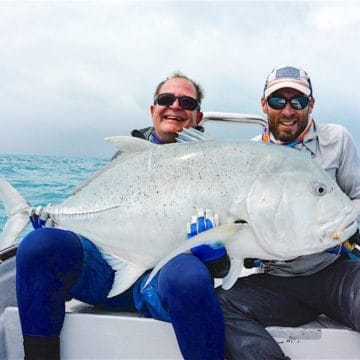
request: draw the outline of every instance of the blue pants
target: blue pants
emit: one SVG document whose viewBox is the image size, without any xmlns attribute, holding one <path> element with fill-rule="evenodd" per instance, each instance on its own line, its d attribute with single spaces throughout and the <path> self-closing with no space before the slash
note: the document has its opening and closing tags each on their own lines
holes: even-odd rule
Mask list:
<svg viewBox="0 0 360 360">
<path fill-rule="evenodd" d="M 42 228 L 31 232 L 22 240 L 17 253 L 17 298 L 23 335 L 32 336 L 59 336 L 65 316 L 65 301 L 74 298 L 98 306 L 126 311 L 136 311 L 135 302 L 141 314 L 158 318 L 169 319 L 174 329 L 181 352 L 185 359 L 224 359 L 224 326 L 222 314 L 213 285 L 213 281 L 205 265 L 193 255 L 182 254 L 174 258 L 163 267 L 154 281 L 155 289 L 153 296 L 160 309 L 160 313 L 153 312 L 153 308 L 147 306 L 147 300 L 142 301 L 140 289 L 146 275 L 140 278 L 136 284 L 125 292 L 113 298 L 106 298 L 112 286 L 115 271 L 103 260 L 99 251 L 89 240 L 79 237 L 72 232 L 53 228 Z"/>
<path fill-rule="evenodd" d="M 316 319 L 321 313 L 355 330 L 360 332 L 360 260 L 348 260 L 345 255 L 323 270 L 308 276 L 284 277 L 267 274 L 257 274 L 239 279 L 231 289 L 226 291 L 219 289 L 218 296 L 224 315 L 226 338 L 226 359 L 259 360 L 288 359 L 276 342 L 264 328 L 268 326 L 286 326 L 295 327 Z"/>
</svg>

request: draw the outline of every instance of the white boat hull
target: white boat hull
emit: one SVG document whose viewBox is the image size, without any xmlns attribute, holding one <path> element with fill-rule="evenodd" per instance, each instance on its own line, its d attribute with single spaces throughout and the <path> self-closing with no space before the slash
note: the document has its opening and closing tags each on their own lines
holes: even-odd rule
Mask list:
<svg viewBox="0 0 360 360">
<path fill-rule="evenodd" d="M 182 359 L 171 324 L 147 318 L 143 318 L 136 314 L 100 311 L 92 306 L 73 300 L 66 304 L 66 315 L 63 329 L 61 335 L 61 360 L 101 359 Z M 331 360 L 360 359 L 360 334 L 345 328 L 340 324 L 321 316 L 317 321 L 310 323 L 298 328 L 278 327 L 271 327 L 267 329 L 277 341 L 285 353 L 294 360 L 305 359 L 311 360 L 324 359 Z M 15 258 L 11 252 L 6 256 L 2 255 L 0 260 L 0 359 L 24 359 L 21 330 L 15 295 Z"/>
<path fill-rule="evenodd" d="M 114 313 L 99 311 L 88 305 L 73 301 L 68 304 L 67 312 L 61 337 L 61 359 L 182 359 L 171 324 L 152 319 L 142 318 L 135 314 Z M 293 359 L 339 359 L 360 359 L 360 334 L 342 327 L 338 324 L 326 318 L 320 318 L 318 322 L 313 322 L 303 327 L 293 328 L 271 327 L 267 329 L 275 338 L 285 353 Z M 22 339 L 18 314 L 18 309 L 14 307 L 7 307 L 0 319 L 2 325 L 4 344 L 6 359 L 23 359 Z"/>
</svg>

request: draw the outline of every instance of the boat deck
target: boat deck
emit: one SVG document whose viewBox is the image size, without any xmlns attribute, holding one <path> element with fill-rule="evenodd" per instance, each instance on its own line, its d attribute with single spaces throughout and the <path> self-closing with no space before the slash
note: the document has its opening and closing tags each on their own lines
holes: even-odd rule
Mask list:
<svg viewBox="0 0 360 360">
<path fill-rule="evenodd" d="M 66 303 L 66 316 L 61 338 L 61 360 L 75 359 L 180 359 L 181 355 L 178 349 L 177 342 L 171 324 L 151 319 L 141 317 L 137 314 L 113 312 L 102 310 L 76 300 Z M 271 327 L 267 330 L 272 334 L 287 355 L 293 360 L 306 359 L 310 360 L 321 359 L 333 360 L 360 359 L 360 334 L 345 328 L 340 324 L 321 315 L 318 320 L 297 328 L 279 327 Z M 0 270 L 1 286 L 0 309 L 0 359 L 23 359 L 22 337 L 14 287 L 15 271 L 15 258 L 13 257 L 3 262 Z"/>
<path fill-rule="evenodd" d="M 112 312 L 97 309 L 92 306 L 73 300 L 67 304 L 65 321 L 61 339 L 61 359 L 182 359 L 171 324 L 151 319 L 143 318 L 136 314 Z M 301 327 L 295 328 L 269 327 L 268 331 L 272 334 L 288 356 L 292 359 L 360 359 L 360 334 L 345 328 L 340 324 L 322 316 L 318 320 Z M 4 330 L 0 337 L 4 339 L 6 359 L 23 359 L 22 340 L 17 307 L 6 307 L 0 319 L 0 324 Z"/>
</svg>

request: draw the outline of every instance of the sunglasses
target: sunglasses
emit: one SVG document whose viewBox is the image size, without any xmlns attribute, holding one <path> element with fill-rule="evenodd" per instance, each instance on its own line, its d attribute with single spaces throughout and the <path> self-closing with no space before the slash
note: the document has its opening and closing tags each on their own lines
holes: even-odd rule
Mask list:
<svg viewBox="0 0 360 360">
<path fill-rule="evenodd" d="M 176 100 L 178 100 L 180 105 L 184 110 L 188 110 L 192 111 L 197 110 L 195 109 L 200 110 L 200 105 L 198 101 L 194 98 L 187 96 L 176 96 L 170 93 L 164 93 L 157 95 L 154 100 L 154 104 L 157 104 L 161 106 L 169 106 L 173 104 Z"/>
<path fill-rule="evenodd" d="M 310 99 L 310 97 L 301 96 L 297 96 L 290 99 L 282 98 L 284 97 L 275 96 L 271 96 L 267 98 L 267 102 L 270 107 L 277 110 L 281 110 L 281 109 L 285 108 L 286 104 L 290 103 L 291 108 L 295 110 L 301 110 L 308 106 Z"/>
</svg>

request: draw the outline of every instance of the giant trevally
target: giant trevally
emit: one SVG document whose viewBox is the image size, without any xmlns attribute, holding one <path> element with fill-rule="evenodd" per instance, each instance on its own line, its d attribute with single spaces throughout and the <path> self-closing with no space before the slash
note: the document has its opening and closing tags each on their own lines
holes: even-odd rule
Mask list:
<svg viewBox="0 0 360 360">
<path fill-rule="evenodd" d="M 201 243 L 223 242 L 233 263 L 229 273 L 222 284 L 226 289 L 232 286 L 239 274 L 241 261 L 245 258 L 277 259 L 284 260 L 321 251 L 334 246 L 348 239 L 357 229 L 357 215 L 350 200 L 330 177 L 310 157 L 299 151 L 281 146 L 248 141 L 234 142 L 212 140 L 159 145 L 131 137 L 115 137 L 110 140 L 122 150 L 122 154 L 89 180 L 60 205 L 49 205 L 43 210 L 51 219 L 56 227 L 71 230 L 91 240 L 111 259 L 110 263 L 116 271 L 114 285 L 108 296 L 113 296 L 127 290 L 145 270 L 154 268 L 169 252 L 173 256 Z M 0 193 L 9 217 L 1 238 L 0 248 L 12 244 L 27 223 L 31 207 L 9 183 L 0 179 Z M 186 239 L 186 224 L 198 208 L 211 209 L 218 214 L 222 225 L 201 234 L 190 240 Z"/>
</svg>

